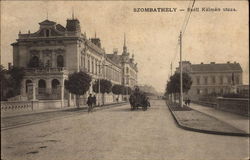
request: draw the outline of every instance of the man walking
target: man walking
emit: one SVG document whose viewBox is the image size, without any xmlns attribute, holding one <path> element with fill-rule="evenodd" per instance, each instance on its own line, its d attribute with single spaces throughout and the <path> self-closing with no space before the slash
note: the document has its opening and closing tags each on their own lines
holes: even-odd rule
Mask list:
<svg viewBox="0 0 250 160">
<path fill-rule="evenodd" d="M 87 101 L 88 109 L 88 114 L 91 110 L 92 112 L 93 99 L 92 95 L 91 93 L 88 97 Z"/>
<path fill-rule="evenodd" d="M 96 105 L 96 96 L 94 94 L 93 99 L 93 104 L 95 108 Z"/>
</svg>

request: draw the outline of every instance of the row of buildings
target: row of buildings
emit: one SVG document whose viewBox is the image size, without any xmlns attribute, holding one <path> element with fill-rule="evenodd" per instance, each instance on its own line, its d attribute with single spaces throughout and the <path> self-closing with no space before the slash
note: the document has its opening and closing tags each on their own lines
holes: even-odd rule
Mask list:
<svg viewBox="0 0 250 160">
<path fill-rule="evenodd" d="M 37 99 L 55 99 L 67 97 L 65 92 L 67 92 L 64 88 L 64 82 L 68 77 L 69 74 L 74 72 L 83 71 L 92 76 L 92 83 L 98 79 L 108 79 L 114 84 L 119 84 L 133 88 L 137 83 L 137 79 L 138 69 L 134 59 L 134 55 L 130 56 L 126 44 L 126 38 L 124 34 L 124 43 L 122 52 L 119 56 L 117 48 L 113 53 L 107 54 L 102 46 L 100 38 L 96 37 L 91 38 L 87 38 L 86 33 L 82 33 L 80 23 L 77 18 L 72 17 L 71 19 L 67 19 L 66 27 L 63 26 L 47 19 L 39 23 L 40 27 L 37 32 L 23 34 L 19 31 L 17 42 L 12 43 L 13 49 L 13 65 L 17 67 L 21 67 L 25 68 L 25 76 L 22 83 L 21 90 L 21 96 L 28 97 L 29 87 L 30 84 L 34 84 Z M 91 87 L 87 94 L 93 93 L 92 86 Z"/>
<path fill-rule="evenodd" d="M 192 80 L 192 84 L 191 88 L 185 96 L 187 96 L 192 100 L 199 100 L 203 97 L 208 95 L 211 94 L 221 95 L 237 91 L 246 89 L 243 85 L 242 75 L 243 71 L 239 63 L 235 62 L 219 63 L 212 62 L 209 64 L 199 63 L 201 64 L 192 64 L 188 61 L 182 61 L 183 71 L 189 74 Z M 180 67 L 176 68 L 176 72 L 179 72 L 179 68 Z"/>
</svg>

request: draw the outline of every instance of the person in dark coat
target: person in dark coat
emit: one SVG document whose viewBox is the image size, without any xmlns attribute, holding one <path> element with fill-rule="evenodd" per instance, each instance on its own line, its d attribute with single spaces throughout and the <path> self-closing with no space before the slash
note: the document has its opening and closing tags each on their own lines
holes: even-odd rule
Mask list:
<svg viewBox="0 0 250 160">
<path fill-rule="evenodd" d="M 188 106 L 190 106 L 191 101 L 188 97 L 187 102 Z"/>
<path fill-rule="evenodd" d="M 93 99 L 93 105 L 96 106 L 96 96 L 94 94 Z"/>
<path fill-rule="evenodd" d="M 91 93 L 88 97 L 87 102 L 88 108 L 88 112 L 92 111 L 93 99 L 92 95 Z"/>
</svg>

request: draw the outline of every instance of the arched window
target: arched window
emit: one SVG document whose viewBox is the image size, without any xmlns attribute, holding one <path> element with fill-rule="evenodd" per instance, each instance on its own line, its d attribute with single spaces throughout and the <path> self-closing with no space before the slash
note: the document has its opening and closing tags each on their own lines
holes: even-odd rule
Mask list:
<svg viewBox="0 0 250 160">
<path fill-rule="evenodd" d="M 32 83 L 32 81 L 30 80 L 26 80 L 26 94 L 28 91 L 28 84 Z"/>
<path fill-rule="evenodd" d="M 90 61 L 88 59 L 88 72 L 90 72 Z"/>
<path fill-rule="evenodd" d="M 40 79 L 38 83 L 38 94 L 44 94 L 46 89 L 46 84 L 45 80 L 41 79 Z"/>
<path fill-rule="evenodd" d="M 48 37 L 50 36 L 50 30 L 48 29 L 47 28 L 45 33 L 47 38 Z"/>
<path fill-rule="evenodd" d="M 61 84 L 60 83 L 57 79 L 53 79 L 52 82 L 52 87 L 53 89 L 57 89 L 59 87 L 57 86 Z"/>
<path fill-rule="evenodd" d="M 64 59 L 62 55 L 58 55 L 57 58 L 57 67 L 64 67 Z"/>
<path fill-rule="evenodd" d="M 46 84 L 45 80 L 41 79 L 42 80 L 39 80 L 38 84 L 38 88 L 46 88 Z"/>
</svg>

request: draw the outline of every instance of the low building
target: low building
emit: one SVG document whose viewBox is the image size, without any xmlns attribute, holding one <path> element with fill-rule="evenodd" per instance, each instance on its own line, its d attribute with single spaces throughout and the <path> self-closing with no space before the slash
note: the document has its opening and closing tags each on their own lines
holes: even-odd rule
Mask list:
<svg viewBox="0 0 250 160">
<path fill-rule="evenodd" d="M 192 64 L 188 61 L 183 61 L 182 64 L 183 68 L 183 72 L 187 72 L 191 77 L 193 82 L 191 88 L 188 92 L 187 96 L 189 96 L 191 100 L 199 100 L 202 96 L 214 93 L 218 95 L 219 94 L 221 95 L 232 92 L 232 90 L 235 86 L 242 85 L 242 69 L 239 63 L 233 62 L 235 63 L 226 62 L 228 63 L 218 63 L 212 62 L 209 64 Z M 176 71 L 179 72 L 179 68 L 177 68 Z"/>
</svg>

